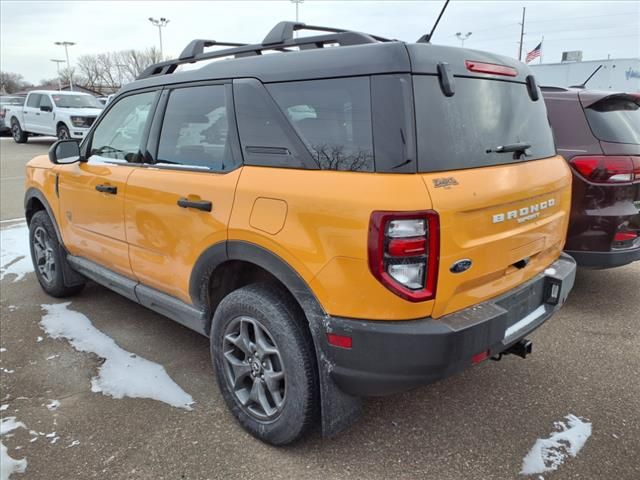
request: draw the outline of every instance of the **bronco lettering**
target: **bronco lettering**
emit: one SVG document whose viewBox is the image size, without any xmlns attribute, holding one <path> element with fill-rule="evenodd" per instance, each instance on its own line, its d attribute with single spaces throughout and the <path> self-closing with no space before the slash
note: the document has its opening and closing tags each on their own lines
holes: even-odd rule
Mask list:
<svg viewBox="0 0 640 480">
<path fill-rule="evenodd" d="M 534 219 L 540 216 L 540 211 L 555 206 L 555 199 L 552 198 L 545 201 L 530 205 L 530 206 L 508 211 L 505 213 L 494 214 L 492 217 L 492 224 L 501 223 L 507 220 L 516 219 L 518 223 L 523 223 Z"/>
</svg>

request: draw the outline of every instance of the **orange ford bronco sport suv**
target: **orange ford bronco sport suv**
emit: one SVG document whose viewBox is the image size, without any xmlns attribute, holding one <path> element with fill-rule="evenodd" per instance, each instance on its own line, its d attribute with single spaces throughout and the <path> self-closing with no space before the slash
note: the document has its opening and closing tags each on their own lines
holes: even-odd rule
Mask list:
<svg viewBox="0 0 640 480">
<path fill-rule="evenodd" d="M 89 278 L 210 338 L 213 365 L 226 403 L 243 427 L 266 443 L 283 444 L 294 441 L 320 419 L 324 434 L 333 435 L 350 424 L 360 411 L 360 397 L 391 394 L 446 377 L 487 358 L 511 352 L 525 357 L 532 347 L 524 337 L 548 319 L 564 302 L 574 282 L 575 262 L 562 253 L 570 209 L 571 175 L 565 161 L 556 154 L 544 103 L 530 70 L 518 61 L 488 53 L 421 43 L 410 44 L 356 32 L 284 22 L 276 26 L 261 44 L 249 45 L 193 40 L 177 59 L 152 66 L 120 92 L 99 117 L 80 146 L 73 140 L 58 141 L 46 155 L 28 163 L 25 204 L 36 275 L 44 290 L 56 297 L 76 293 Z M 183 64 L 221 58 L 196 69 L 180 71 Z M 294 39 L 293 31 L 305 28 L 322 32 Z M 230 48 L 205 53 L 203 48 L 217 45 Z"/>
</svg>

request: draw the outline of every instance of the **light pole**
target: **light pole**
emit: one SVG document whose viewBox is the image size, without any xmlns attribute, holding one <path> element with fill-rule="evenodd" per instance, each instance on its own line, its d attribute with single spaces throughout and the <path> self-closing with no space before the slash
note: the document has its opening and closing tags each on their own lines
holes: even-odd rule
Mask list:
<svg viewBox="0 0 640 480">
<path fill-rule="evenodd" d="M 152 24 L 153 25 L 157 27 L 159 32 L 160 47 L 161 59 L 163 59 L 164 58 L 163 53 L 162 32 L 162 28 L 166 26 L 169 22 L 170 20 L 164 17 L 162 17 L 158 19 L 152 18 L 154 17 L 149 17 L 148 19 Z"/>
<path fill-rule="evenodd" d="M 299 21 L 299 4 L 303 3 L 305 1 L 303 0 L 290 0 L 291 2 L 295 4 L 296 10 L 296 16 L 295 18 L 297 24 Z"/>
<path fill-rule="evenodd" d="M 51 61 L 56 63 L 57 77 L 59 92 L 61 89 L 61 83 L 59 65 L 60 63 L 64 63 L 65 61 L 66 60 L 58 59 L 51 59 Z"/>
<path fill-rule="evenodd" d="M 299 23 L 299 5 L 305 1 L 303 0 L 290 0 L 291 2 L 295 4 L 295 19 L 296 23 Z M 296 31 L 294 32 L 295 38 L 298 38 L 298 32 Z"/>
<path fill-rule="evenodd" d="M 465 40 L 467 40 L 472 34 L 472 32 L 467 32 L 464 36 L 461 32 L 457 32 L 455 35 L 461 42 L 461 46 L 463 49 Z"/>
<path fill-rule="evenodd" d="M 70 66 L 68 50 L 68 47 L 71 46 L 75 45 L 75 42 L 63 41 L 59 42 L 55 42 L 54 41 L 55 45 L 64 46 L 65 50 L 66 60 L 68 73 L 69 75 L 69 82 L 70 90 L 73 91 L 72 74 L 72 72 Z"/>
</svg>

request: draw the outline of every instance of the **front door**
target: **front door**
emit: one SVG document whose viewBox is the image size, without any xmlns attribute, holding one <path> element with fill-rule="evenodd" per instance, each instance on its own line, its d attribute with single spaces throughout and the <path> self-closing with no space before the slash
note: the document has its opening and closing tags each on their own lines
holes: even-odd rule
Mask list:
<svg viewBox="0 0 640 480">
<path fill-rule="evenodd" d="M 130 247 L 130 261 L 133 272 L 140 282 L 189 303 L 189 277 L 198 257 L 210 246 L 225 240 L 236 186 L 240 173 L 237 145 L 229 85 L 216 84 L 177 88 L 163 92 L 162 104 L 167 103 L 164 115 L 158 112 L 151 131 L 159 133 L 157 145 L 150 145 L 149 151 L 156 152 L 153 166 L 134 171 L 128 180 L 125 204 L 127 237 Z"/>
<path fill-rule="evenodd" d="M 126 276 L 133 277 L 129 262 L 124 223 L 124 207 L 127 179 L 141 164 L 141 146 L 145 141 L 146 128 L 158 93 L 153 91 L 126 96 L 113 105 L 103 117 L 88 140 L 87 161 L 57 167 L 59 178 L 60 212 L 64 241 L 70 253 L 87 258 Z"/>
</svg>

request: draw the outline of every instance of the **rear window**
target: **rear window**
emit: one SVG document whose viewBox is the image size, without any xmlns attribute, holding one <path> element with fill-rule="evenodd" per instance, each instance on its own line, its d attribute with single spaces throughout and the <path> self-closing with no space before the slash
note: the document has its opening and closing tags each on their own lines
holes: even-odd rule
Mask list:
<svg viewBox="0 0 640 480">
<path fill-rule="evenodd" d="M 584 109 L 589 124 L 594 134 L 598 139 L 603 141 L 617 143 L 640 144 L 640 98 L 627 95 L 615 95 L 604 98 Z"/>
<path fill-rule="evenodd" d="M 359 171 L 374 171 L 374 166 L 369 77 L 364 77 L 306 81 L 266 85 L 269 91 L 308 148 L 320 169 Z"/>
<path fill-rule="evenodd" d="M 542 98 L 532 102 L 525 84 L 512 82 L 473 78 L 455 77 L 455 94 L 449 98 L 443 94 L 437 76 L 414 76 L 414 83 L 419 171 L 426 172 L 474 168 L 540 159 L 555 155 L 555 147 Z M 519 152 L 495 152 L 498 147 L 514 144 L 530 144 L 524 155 Z"/>
</svg>

